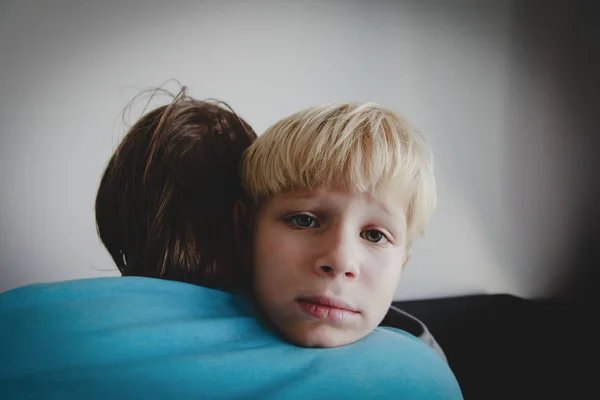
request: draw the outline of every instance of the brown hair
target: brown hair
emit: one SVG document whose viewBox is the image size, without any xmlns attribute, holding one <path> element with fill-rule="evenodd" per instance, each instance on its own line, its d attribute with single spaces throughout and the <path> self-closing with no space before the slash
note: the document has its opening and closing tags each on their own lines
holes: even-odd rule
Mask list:
<svg viewBox="0 0 600 400">
<path fill-rule="evenodd" d="M 141 276 L 183 281 L 226 290 L 239 288 L 244 277 L 235 254 L 233 210 L 236 201 L 243 198 L 239 167 L 243 152 L 256 138 L 254 131 L 223 102 L 196 100 L 185 94 L 185 86 L 169 105 L 160 107 L 146 114 L 130 129 L 111 158 L 102 177 L 96 199 L 95 209 L 98 234 L 123 276 Z"/>
</svg>

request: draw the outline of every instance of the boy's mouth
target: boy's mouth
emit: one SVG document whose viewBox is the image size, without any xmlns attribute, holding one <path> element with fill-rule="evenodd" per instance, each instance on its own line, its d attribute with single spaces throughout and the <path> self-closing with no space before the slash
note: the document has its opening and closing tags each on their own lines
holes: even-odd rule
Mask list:
<svg viewBox="0 0 600 400">
<path fill-rule="evenodd" d="M 311 296 L 309 297 L 303 297 L 296 299 L 300 309 L 305 313 L 322 320 L 335 321 L 341 321 L 355 316 L 361 313 L 345 302 L 335 299 L 323 296 Z"/>
</svg>

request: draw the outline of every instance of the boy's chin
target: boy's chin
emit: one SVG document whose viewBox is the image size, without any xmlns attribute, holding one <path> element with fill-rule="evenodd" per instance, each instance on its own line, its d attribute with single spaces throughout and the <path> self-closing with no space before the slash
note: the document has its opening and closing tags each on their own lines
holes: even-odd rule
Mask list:
<svg viewBox="0 0 600 400">
<path fill-rule="evenodd" d="M 286 340 L 297 346 L 315 348 L 328 348 L 344 346 L 355 342 L 367 336 L 370 331 L 362 332 L 355 329 L 341 329 L 337 327 L 325 324 L 320 324 L 302 324 L 298 326 L 288 326 L 284 328 L 280 328 L 280 332 Z"/>
</svg>

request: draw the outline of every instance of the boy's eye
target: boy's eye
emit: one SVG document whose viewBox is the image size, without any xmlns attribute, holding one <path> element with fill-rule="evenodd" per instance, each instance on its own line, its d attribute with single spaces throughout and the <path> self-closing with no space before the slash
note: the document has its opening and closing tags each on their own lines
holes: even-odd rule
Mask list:
<svg viewBox="0 0 600 400">
<path fill-rule="evenodd" d="M 294 215 L 288 218 L 288 221 L 295 225 L 302 227 L 317 227 L 319 226 L 315 218 L 311 217 L 310 215 L 302 214 L 297 214 L 299 215 Z"/>
<path fill-rule="evenodd" d="M 382 239 L 386 239 L 384 234 L 381 231 L 377 230 L 368 230 L 361 232 L 360 236 L 367 240 L 374 243 L 378 243 L 382 241 Z"/>
</svg>

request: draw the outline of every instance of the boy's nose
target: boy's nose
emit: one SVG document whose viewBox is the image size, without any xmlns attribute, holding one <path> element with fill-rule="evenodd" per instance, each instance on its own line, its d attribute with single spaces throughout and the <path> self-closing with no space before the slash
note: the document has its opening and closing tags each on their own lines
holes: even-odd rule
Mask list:
<svg viewBox="0 0 600 400">
<path fill-rule="evenodd" d="M 317 257 L 314 267 L 316 272 L 319 276 L 333 278 L 342 276 L 346 279 L 354 280 L 358 278 L 360 273 L 358 258 L 354 249 L 356 245 L 349 234 L 341 230 L 329 232 L 327 239 L 322 242 L 322 251 L 319 257 Z"/>
</svg>

